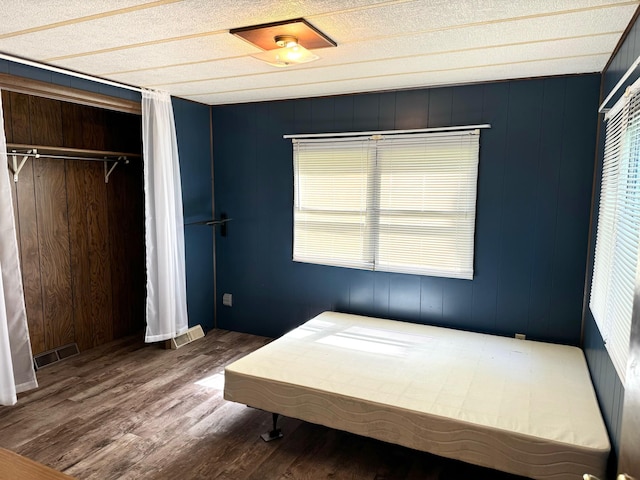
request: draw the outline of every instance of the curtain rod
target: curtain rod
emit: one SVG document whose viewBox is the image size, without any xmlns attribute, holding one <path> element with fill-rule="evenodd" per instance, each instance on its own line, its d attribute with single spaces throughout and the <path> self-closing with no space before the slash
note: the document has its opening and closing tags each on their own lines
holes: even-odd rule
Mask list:
<svg viewBox="0 0 640 480">
<path fill-rule="evenodd" d="M 611 99 L 617 92 L 629 77 L 633 73 L 640 63 L 640 56 L 638 56 L 631 66 L 628 69 L 599 107 L 598 113 L 602 113 L 606 108 L 606 106 Z"/>
<path fill-rule="evenodd" d="M 78 72 L 31 60 L 7 54 L 0 52 L 0 59 L 4 59 L 13 62 L 66 75 L 107 85 L 130 90 L 140 93 L 142 92 L 142 88 L 129 85 L 122 83 L 109 80 L 99 77 Z"/>
<path fill-rule="evenodd" d="M 491 124 L 481 124 L 477 125 L 458 126 L 446 127 L 441 127 L 418 129 L 392 130 L 375 131 L 353 132 L 322 133 L 316 134 L 291 134 L 283 135 L 283 138 L 287 139 L 306 138 L 318 138 L 341 137 L 377 135 L 403 134 L 410 133 L 417 133 L 440 132 L 465 130 L 482 129 L 491 128 Z"/>
</svg>

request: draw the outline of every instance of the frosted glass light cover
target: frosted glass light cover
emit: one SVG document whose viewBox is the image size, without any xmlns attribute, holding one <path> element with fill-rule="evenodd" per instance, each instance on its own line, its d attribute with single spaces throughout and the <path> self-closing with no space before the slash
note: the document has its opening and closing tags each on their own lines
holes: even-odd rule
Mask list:
<svg viewBox="0 0 640 480">
<path fill-rule="evenodd" d="M 273 66 L 280 67 L 286 67 L 292 65 L 310 62 L 321 58 L 300 45 L 294 45 L 296 46 L 269 50 L 252 56 Z"/>
</svg>

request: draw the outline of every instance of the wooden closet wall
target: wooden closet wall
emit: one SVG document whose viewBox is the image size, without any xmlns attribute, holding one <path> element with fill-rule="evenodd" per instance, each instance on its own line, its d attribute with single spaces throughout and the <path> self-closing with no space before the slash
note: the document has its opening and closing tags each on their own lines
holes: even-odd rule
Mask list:
<svg viewBox="0 0 640 480">
<path fill-rule="evenodd" d="M 140 330 L 144 327 L 145 286 L 145 267 L 142 159 L 131 160 L 128 165 L 119 164 L 105 184 L 103 162 L 43 158 L 27 160 L 16 184 L 12 181 L 14 206 L 30 335 L 34 355 L 75 341 L 81 351 Z M 7 143 L 141 153 L 141 116 L 23 94 L 3 91 L 2 96 Z"/>
</svg>

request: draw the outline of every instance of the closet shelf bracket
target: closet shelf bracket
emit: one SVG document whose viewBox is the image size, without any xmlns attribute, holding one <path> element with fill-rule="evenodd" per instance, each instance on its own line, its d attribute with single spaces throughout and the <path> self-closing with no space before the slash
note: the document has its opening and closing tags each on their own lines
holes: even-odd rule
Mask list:
<svg viewBox="0 0 640 480">
<path fill-rule="evenodd" d="M 19 174 L 23 167 L 26 161 L 30 157 L 39 158 L 39 153 L 38 155 L 37 149 L 30 149 L 25 154 L 19 154 L 13 149 L 10 155 L 12 158 L 12 164 L 10 167 L 13 173 L 13 180 L 17 183 L 19 178 Z M 18 163 L 18 155 L 23 155 L 22 160 Z"/>
<path fill-rule="evenodd" d="M 121 156 L 116 160 L 108 160 L 105 156 L 104 163 L 104 170 L 105 184 L 107 184 L 109 180 L 109 177 L 115 169 L 120 162 L 124 162 L 126 164 L 130 163 L 126 156 Z M 108 162 L 114 162 L 109 168 Z"/>
</svg>

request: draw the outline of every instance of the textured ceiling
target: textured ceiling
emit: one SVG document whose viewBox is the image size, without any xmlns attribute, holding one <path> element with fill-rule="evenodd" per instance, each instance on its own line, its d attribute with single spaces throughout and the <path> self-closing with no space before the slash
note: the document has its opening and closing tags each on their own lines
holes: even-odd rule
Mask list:
<svg viewBox="0 0 640 480">
<path fill-rule="evenodd" d="M 0 30 L 0 52 L 134 85 L 167 90 L 173 95 L 208 104 L 221 104 L 325 95 L 550 75 L 601 72 L 638 6 L 640 0 L 238 0 L 233 2 L 218 0 L 102 0 L 3 0 Z M 337 42 L 338 47 L 313 50 L 321 59 L 315 62 L 286 68 L 275 68 L 250 57 L 261 50 L 228 33 L 229 29 L 302 17 Z"/>
</svg>

